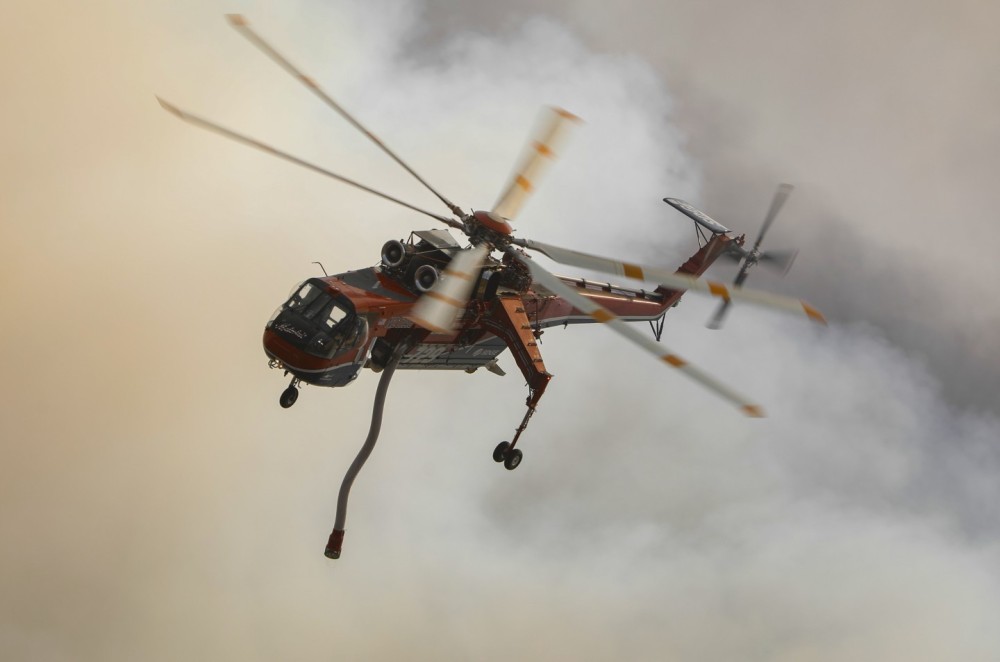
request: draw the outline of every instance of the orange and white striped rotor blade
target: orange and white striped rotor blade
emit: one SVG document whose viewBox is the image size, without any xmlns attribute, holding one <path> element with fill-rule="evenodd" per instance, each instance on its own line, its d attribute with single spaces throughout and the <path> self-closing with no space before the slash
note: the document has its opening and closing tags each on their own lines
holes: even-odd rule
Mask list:
<svg viewBox="0 0 1000 662">
<path fill-rule="evenodd" d="M 826 325 L 826 321 L 821 312 L 806 302 L 801 300 L 756 290 L 739 287 L 674 272 L 664 269 L 633 264 L 588 254 L 526 239 L 519 239 L 514 242 L 528 249 L 540 252 L 558 263 L 620 276 L 641 281 L 657 283 L 672 289 L 697 291 L 726 300 L 741 301 L 806 316 L 813 322 Z"/>
<path fill-rule="evenodd" d="M 545 171 L 558 154 L 566 139 L 571 126 L 581 120 L 573 114 L 561 108 L 549 107 L 542 125 L 532 138 L 509 183 L 500 196 L 492 211 L 504 218 L 511 220 L 515 218 L 537 185 Z"/>
<path fill-rule="evenodd" d="M 226 17 L 230 25 L 273 61 L 295 78 L 301 82 L 328 106 L 342 116 L 345 120 L 362 133 L 378 147 L 417 180 L 457 215 L 462 216 L 460 209 L 419 175 L 378 137 L 363 125 L 320 87 L 314 79 L 308 76 L 288 60 L 251 28 L 246 18 L 239 14 L 227 14 Z"/>
<path fill-rule="evenodd" d="M 489 250 L 484 243 L 456 254 L 435 286 L 421 297 L 413 308 L 410 318 L 419 325 L 437 333 L 451 333 L 455 328 L 457 319 L 466 309 L 474 286 Z"/>
<path fill-rule="evenodd" d="M 686 361 L 657 342 L 646 336 L 602 306 L 581 294 L 575 289 L 529 259 L 519 255 L 514 251 L 509 252 L 529 268 L 534 281 L 566 300 L 576 308 L 596 321 L 607 325 L 617 332 L 651 353 L 664 363 L 675 368 L 713 392 L 737 406 L 746 415 L 752 417 L 764 417 L 762 408 L 716 379 Z"/>
</svg>

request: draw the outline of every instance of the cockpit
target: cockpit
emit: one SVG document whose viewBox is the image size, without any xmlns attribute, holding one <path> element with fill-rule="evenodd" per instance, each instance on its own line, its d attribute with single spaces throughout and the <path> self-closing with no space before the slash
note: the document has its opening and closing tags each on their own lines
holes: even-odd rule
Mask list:
<svg viewBox="0 0 1000 662">
<path fill-rule="evenodd" d="M 366 340 L 368 328 L 366 320 L 356 314 L 354 306 L 348 298 L 338 294 L 332 294 L 322 280 L 310 279 L 294 288 L 287 301 L 279 308 L 268 322 L 267 327 L 296 348 L 314 356 L 328 359 L 359 347 Z"/>
</svg>

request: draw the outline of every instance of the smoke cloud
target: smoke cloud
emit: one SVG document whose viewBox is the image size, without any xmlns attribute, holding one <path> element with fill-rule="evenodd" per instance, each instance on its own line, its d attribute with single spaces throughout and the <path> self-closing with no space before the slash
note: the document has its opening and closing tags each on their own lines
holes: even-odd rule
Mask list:
<svg viewBox="0 0 1000 662">
<path fill-rule="evenodd" d="M 587 120 L 516 225 L 521 235 L 601 253 L 676 264 L 696 249 L 690 225 L 659 202 L 667 194 L 699 201 L 725 224 L 753 232 L 778 172 L 804 173 L 815 189 L 801 184 L 770 240 L 802 245 L 800 261 L 782 286 L 835 313 L 829 330 L 740 306 L 721 334 L 703 330 L 713 304 L 690 297 L 670 313 L 664 344 L 763 403 L 771 417 L 752 422 L 600 328 L 553 329 L 543 336 L 546 364 L 556 376 L 524 439 L 525 461 L 514 473 L 497 468 L 488 455 L 521 419 L 525 389 L 508 356 L 506 376 L 403 372 L 395 377 L 380 443 L 353 490 L 344 558 L 333 563 L 321 556 L 340 479 L 366 433 L 375 377 L 368 373 L 346 390 L 305 389 L 293 410 L 277 407 L 282 377 L 268 370 L 259 342 L 266 316 L 319 259 L 332 272 L 372 265 L 383 241 L 427 225 L 407 212 L 182 124 L 159 109 L 153 94 L 437 212 L 433 198 L 222 22 L 223 5 L 191 3 L 129 5 L 105 0 L 80 9 L 42 1 L 5 6 L 2 46 L 2 233 L 4 468 L 0 489 L 0 651 L 5 659 L 260 659 L 322 657 L 381 659 L 660 659 L 671 657 L 713 660 L 994 659 L 1000 647 L 993 616 L 1000 608 L 997 417 L 986 403 L 994 353 L 950 336 L 949 314 L 919 315 L 927 326 L 907 337 L 890 288 L 905 276 L 914 306 L 931 306 L 920 294 L 954 278 L 940 311 L 979 301 L 973 330 L 992 320 L 975 281 L 992 278 L 992 261 L 953 271 L 916 240 L 939 229 L 928 221 L 904 237 L 905 176 L 835 198 L 827 187 L 882 154 L 902 150 L 913 132 L 872 111 L 896 142 L 870 152 L 834 151 L 775 130 L 757 87 L 732 75 L 723 52 L 702 49 L 708 83 L 676 63 L 702 32 L 680 39 L 679 30 L 706 17 L 691 9 L 669 38 L 653 38 L 655 10 L 624 4 L 616 24 L 596 5 L 517 14 L 486 29 L 487 5 L 443 19 L 437 3 L 261 3 L 245 9 L 254 26 L 462 206 L 491 206 L 542 104 L 563 105 Z M 951 112 L 976 106 L 974 67 L 949 84 Z M 731 41 L 752 23 L 731 6 L 712 23 L 718 44 Z M 926 202 L 942 214 L 971 183 L 952 173 Z M 937 342 L 984 392 L 966 399 L 951 386 L 964 375 L 940 370 Z M 763 38 L 774 61 L 808 50 L 808 37 L 791 29 L 783 49 Z M 982 196 L 971 196 L 962 229 L 987 233 Z M 857 61 L 829 60 L 814 76 L 847 83 Z M 830 115 L 826 127 L 854 126 L 847 116 Z M 981 258 L 986 241 L 959 247 Z M 920 147 L 933 157 L 948 149 L 934 142 Z M 889 20 L 875 16 L 858 40 Z M 863 225 L 860 209 L 887 222 Z M 912 79 L 886 78 L 904 92 Z M 768 151 L 780 139 L 799 148 Z M 774 153 L 755 171 L 748 161 Z"/>
<path fill-rule="evenodd" d="M 798 187 L 767 241 L 771 247 L 796 246 L 802 253 L 787 287 L 757 273 L 751 283 L 808 296 L 834 318 L 876 324 L 915 359 L 927 363 L 942 381 L 948 401 L 1000 414 L 1000 341 L 994 332 L 1000 316 L 993 289 L 1000 277 L 991 242 L 1000 195 L 991 178 L 1000 166 L 1000 153 L 988 147 L 1000 142 L 1000 122 L 993 111 L 1000 103 L 1000 90 L 994 74 L 1000 62 L 989 27 L 1000 17 L 1000 10 L 973 0 L 944 5 L 934 2 L 842 3 L 801 2 L 792 7 L 778 0 L 744 6 L 726 1 L 679 5 L 630 0 L 620 3 L 548 1 L 505 3 L 504 7 L 467 2 L 458 7 L 431 0 L 426 40 L 432 44 L 453 31 L 468 27 L 513 26 L 538 12 L 570 25 L 597 50 L 642 56 L 675 91 L 675 120 L 687 135 L 686 149 L 704 173 L 700 203 L 713 216 L 754 238 L 777 182 L 789 181 Z"/>
</svg>

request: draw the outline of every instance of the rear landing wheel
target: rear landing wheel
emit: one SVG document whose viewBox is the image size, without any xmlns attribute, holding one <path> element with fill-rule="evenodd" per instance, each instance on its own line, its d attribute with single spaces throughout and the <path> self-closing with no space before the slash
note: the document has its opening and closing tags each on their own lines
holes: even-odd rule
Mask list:
<svg viewBox="0 0 1000 662">
<path fill-rule="evenodd" d="M 523 457 L 522 451 L 516 448 L 506 453 L 504 460 L 504 465 L 506 469 L 513 470 L 520 464 Z"/>
<path fill-rule="evenodd" d="M 507 453 L 507 449 L 508 449 L 510 445 L 508 441 L 503 441 L 498 444 L 493 453 L 493 460 L 498 463 L 503 462 Z"/>
<path fill-rule="evenodd" d="M 291 385 L 283 391 L 279 399 L 279 402 L 282 408 L 290 408 L 297 400 L 299 393 L 298 389 L 294 386 Z"/>
</svg>

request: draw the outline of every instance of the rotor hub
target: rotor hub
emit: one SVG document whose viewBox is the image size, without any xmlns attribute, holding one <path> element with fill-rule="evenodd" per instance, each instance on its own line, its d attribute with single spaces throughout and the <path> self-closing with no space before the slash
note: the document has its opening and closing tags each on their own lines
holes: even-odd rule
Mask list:
<svg viewBox="0 0 1000 662">
<path fill-rule="evenodd" d="M 489 211 L 480 210 L 473 212 L 473 218 L 477 221 L 479 225 L 486 229 L 501 235 L 509 236 L 513 233 L 513 229 L 506 219 L 493 212 Z"/>
<path fill-rule="evenodd" d="M 471 216 L 466 217 L 467 232 L 473 246 L 485 243 L 497 250 L 503 250 L 511 244 L 513 238 L 512 234 L 513 229 L 507 221 L 494 212 L 480 210 L 473 212 Z"/>
</svg>

